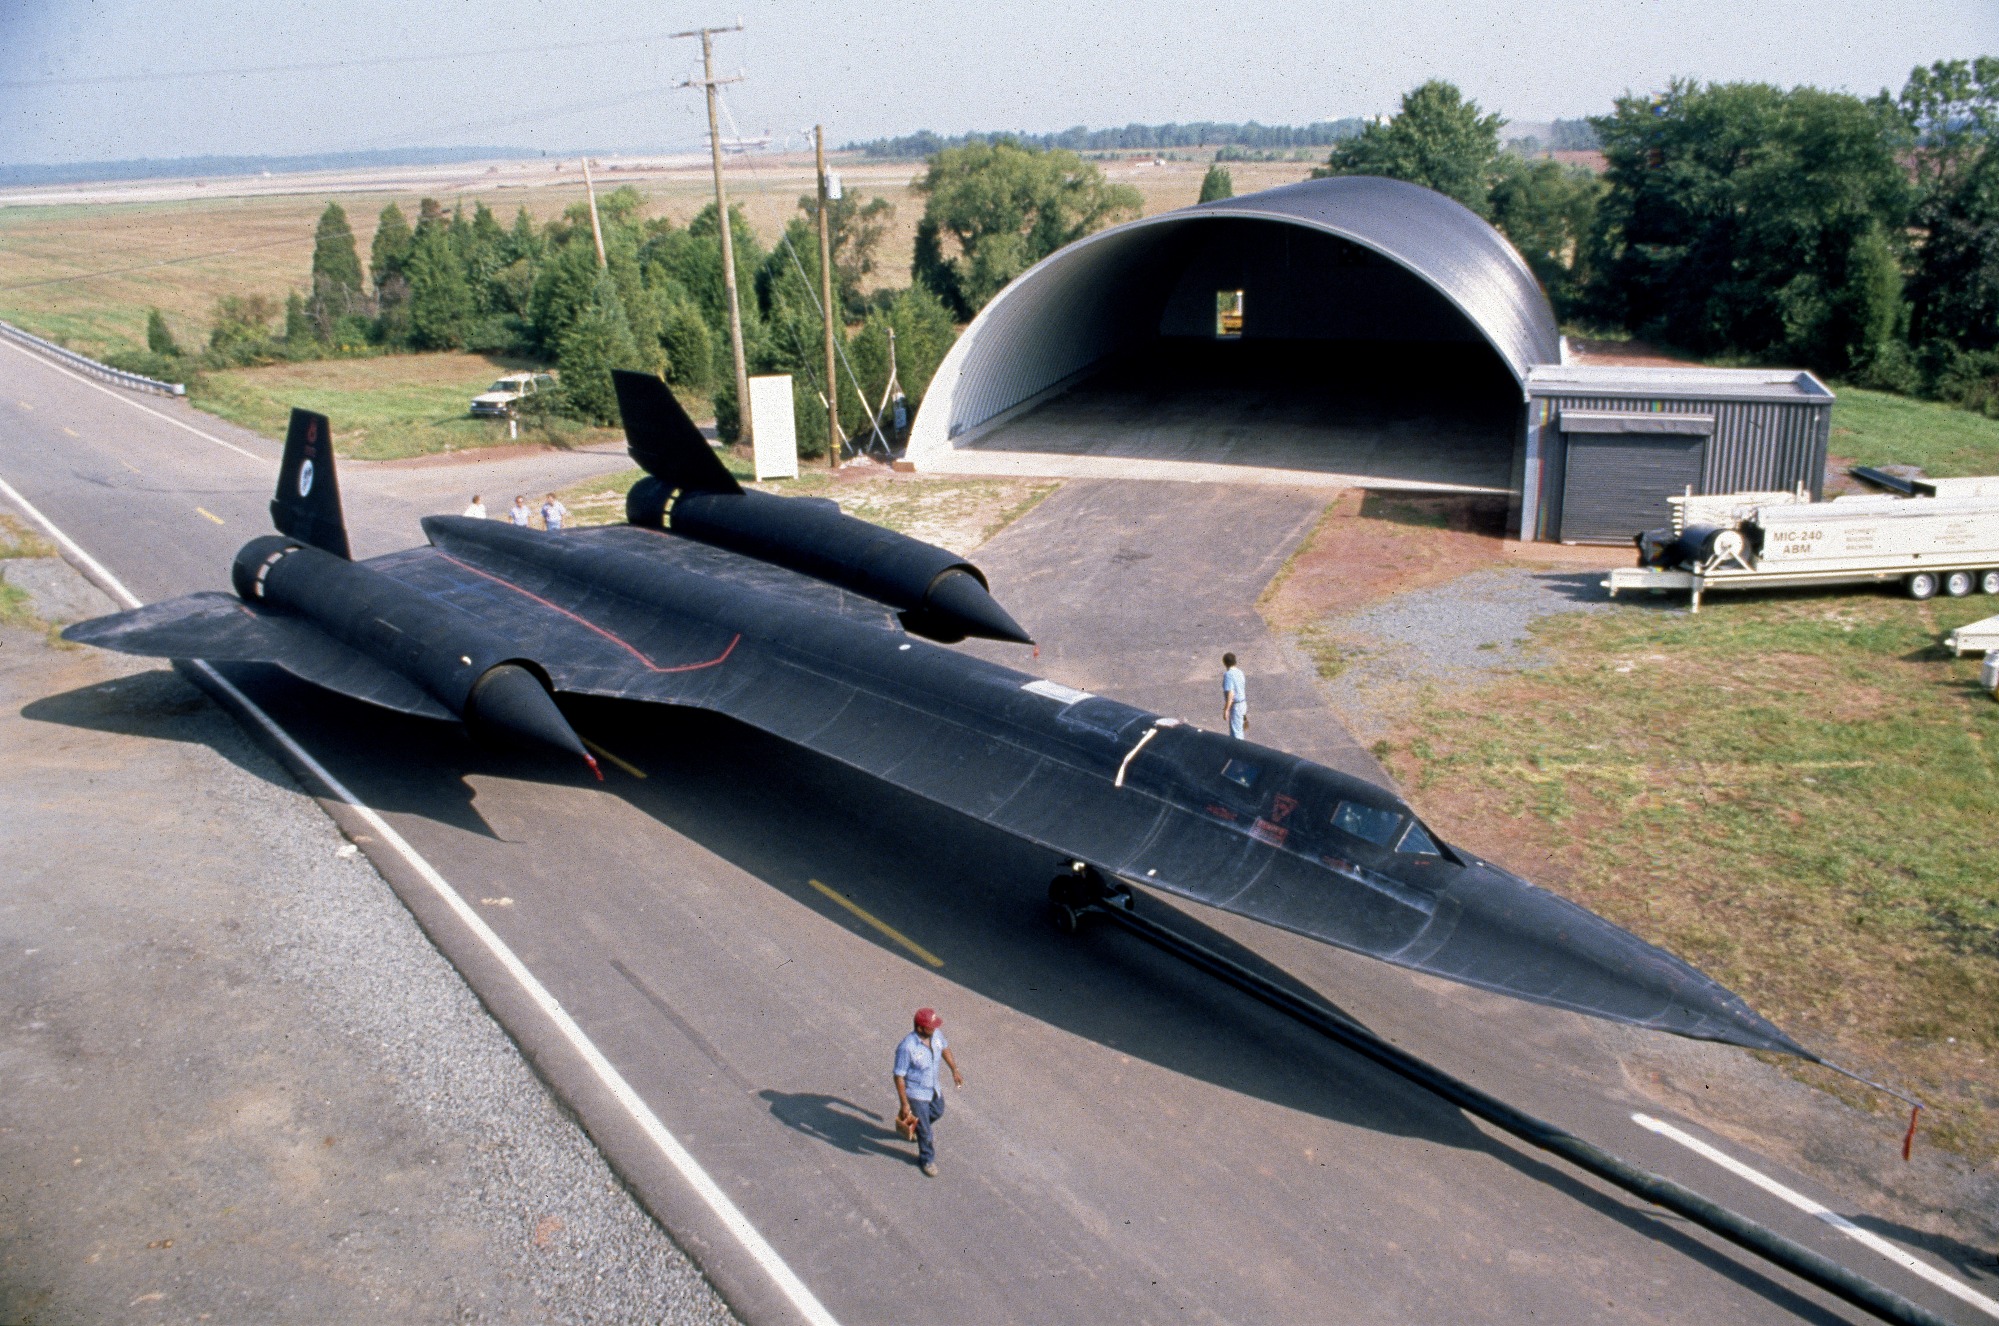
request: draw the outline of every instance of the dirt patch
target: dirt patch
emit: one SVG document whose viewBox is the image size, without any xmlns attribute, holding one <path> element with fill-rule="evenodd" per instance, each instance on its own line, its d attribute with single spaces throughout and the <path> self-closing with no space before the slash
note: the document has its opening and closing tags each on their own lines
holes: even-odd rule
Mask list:
<svg viewBox="0 0 1999 1326">
<path fill-rule="evenodd" d="M 510 443 L 481 448 L 398 458 L 372 462 L 378 468 L 395 470 L 431 468 L 464 464 L 487 464 L 537 455 L 552 450 L 566 450 L 575 449 L 535 443 Z"/>
<path fill-rule="evenodd" d="M 1676 367 L 1699 363 L 1696 360 L 1641 340 L 1579 337 L 1568 337 L 1571 362 L 1583 365 L 1603 365 Z"/>
<path fill-rule="evenodd" d="M 1022 479 L 981 479 L 896 473 L 883 465 L 855 461 L 836 471 L 825 468 L 802 468 L 799 478 L 758 483 L 739 477 L 745 488 L 791 496 L 831 497 L 849 514 L 965 555 L 1039 504 L 1060 485 L 1057 481 Z M 576 525 L 601 525 L 622 522 L 626 494 L 642 473 L 635 469 L 576 484 L 560 494 Z M 725 451 L 733 469 L 747 470 L 746 457 Z"/>
<path fill-rule="evenodd" d="M 1579 564 L 1606 565 L 1618 558 L 1615 550 L 1566 548 L 1544 544 L 1522 544 L 1507 537 L 1507 502 L 1504 497 L 1406 494 L 1349 490 L 1331 502 L 1317 527 L 1259 598 L 1258 609 L 1273 629 L 1295 631 L 1401 593 L 1445 583 L 1466 573 L 1499 565 L 1558 567 Z"/>
</svg>

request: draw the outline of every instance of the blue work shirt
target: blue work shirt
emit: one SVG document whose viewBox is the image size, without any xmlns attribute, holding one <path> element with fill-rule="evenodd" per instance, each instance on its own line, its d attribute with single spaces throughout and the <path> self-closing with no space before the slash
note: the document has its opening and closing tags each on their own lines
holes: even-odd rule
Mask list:
<svg viewBox="0 0 1999 1326">
<path fill-rule="evenodd" d="M 894 1076 L 905 1079 L 906 1095 L 913 1100 L 930 1100 L 936 1095 L 938 1087 L 938 1066 L 949 1043 L 940 1030 L 932 1033 L 928 1043 L 914 1030 L 898 1043 L 894 1058 Z"/>
<path fill-rule="evenodd" d="M 1246 709 L 1246 681 L 1242 670 L 1238 666 L 1227 668 L 1224 673 L 1223 688 L 1225 696 L 1232 698 L 1237 708 Z"/>
</svg>

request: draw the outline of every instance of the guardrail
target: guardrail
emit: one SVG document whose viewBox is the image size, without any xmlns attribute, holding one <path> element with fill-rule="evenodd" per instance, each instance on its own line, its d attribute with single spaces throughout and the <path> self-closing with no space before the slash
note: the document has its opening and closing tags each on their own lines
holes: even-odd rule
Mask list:
<svg viewBox="0 0 1999 1326">
<path fill-rule="evenodd" d="M 0 335 L 59 360 L 68 366 L 126 388 L 179 397 L 185 397 L 185 385 L 176 383 L 168 383 L 112 367 L 36 336 L 1 320 Z"/>
</svg>

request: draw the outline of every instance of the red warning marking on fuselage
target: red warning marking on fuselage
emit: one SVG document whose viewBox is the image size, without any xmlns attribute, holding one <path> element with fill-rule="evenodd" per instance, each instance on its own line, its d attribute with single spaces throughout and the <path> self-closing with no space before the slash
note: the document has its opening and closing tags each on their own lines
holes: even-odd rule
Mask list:
<svg viewBox="0 0 1999 1326">
<path fill-rule="evenodd" d="M 637 648 L 612 632 L 510 581 L 477 568 L 440 551 L 440 557 L 474 574 L 510 589 L 536 603 L 560 614 L 626 650 L 651 672 L 665 674 L 699 670 L 719 665 L 730 656 L 742 637 L 737 632 L 719 656 L 707 661 L 675 666 L 659 665 Z"/>
</svg>

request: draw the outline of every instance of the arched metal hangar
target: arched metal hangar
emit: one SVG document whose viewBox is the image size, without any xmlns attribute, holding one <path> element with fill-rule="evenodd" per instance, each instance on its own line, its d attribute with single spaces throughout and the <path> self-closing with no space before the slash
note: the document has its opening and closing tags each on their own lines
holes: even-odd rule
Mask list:
<svg viewBox="0 0 1999 1326">
<path fill-rule="evenodd" d="M 1132 221 L 1070 244 L 1013 280 L 968 325 L 930 382 L 913 425 L 906 459 L 923 471 L 1222 479 L 1507 494 L 1510 526 L 1540 537 L 1595 537 L 1560 528 L 1563 444 L 1560 418 L 1536 404 L 1535 377 L 1562 368 L 1563 346 L 1552 309 L 1526 263 L 1498 231 L 1459 203 L 1417 185 L 1366 176 L 1309 181 Z M 1644 463 L 1627 480 L 1615 463 L 1590 467 L 1591 483 L 1636 483 L 1638 507 L 1664 501 Z M 1684 409 L 1622 391 L 1612 414 Z M 1694 369 L 1706 396 L 1727 389 L 1730 371 Z M 1611 436 L 1628 449 L 1667 435 L 1634 428 Z M 1607 370 L 1563 369 L 1564 395 L 1573 400 L 1577 377 Z M 1730 475 L 1715 473 L 1695 486 L 1722 492 Z M 1571 497 L 1577 518 L 1604 505 Z"/>
</svg>

